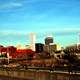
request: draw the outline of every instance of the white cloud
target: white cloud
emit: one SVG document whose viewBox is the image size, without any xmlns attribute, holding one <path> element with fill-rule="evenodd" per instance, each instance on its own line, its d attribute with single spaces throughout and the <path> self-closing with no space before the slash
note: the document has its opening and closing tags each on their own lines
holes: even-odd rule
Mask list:
<svg viewBox="0 0 80 80">
<path fill-rule="evenodd" d="M 42 29 L 43 33 L 44 31 L 49 32 L 55 32 L 53 33 L 57 32 L 55 33 L 60 32 L 80 32 L 80 28 L 58 28 L 52 27 L 54 28 L 48 28 Z"/>
<path fill-rule="evenodd" d="M 56 33 L 67 33 L 72 32 L 70 33 L 76 32 L 80 33 L 80 28 L 62 28 L 64 29 L 60 28 L 55 28 L 49 29 L 45 28 L 47 29 L 43 29 L 39 31 L 27 31 L 26 33 L 26 30 L 22 30 L 24 31 L 20 30 L 19 31 L 13 30 L 6 30 L 0 31 L 0 34 L 7 35 L 28 35 L 32 32 L 36 33 L 39 34 L 37 33 L 42 33 L 42 34 L 51 32 Z"/>
<path fill-rule="evenodd" d="M 7 35 L 27 35 L 28 33 L 23 32 L 25 31 L 21 31 L 9 30 L 2 30 L 4 31 L 0 31 L 0 34 Z"/>
<path fill-rule="evenodd" d="M 10 5 L 13 7 L 20 7 L 24 4 L 20 3 L 11 3 Z"/>
<path fill-rule="evenodd" d="M 0 4 L 0 9 L 8 9 L 16 7 L 22 7 L 24 5 L 22 3 L 16 2 L 8 2 L 10 3 L 6 3 Z"/>
</svg>

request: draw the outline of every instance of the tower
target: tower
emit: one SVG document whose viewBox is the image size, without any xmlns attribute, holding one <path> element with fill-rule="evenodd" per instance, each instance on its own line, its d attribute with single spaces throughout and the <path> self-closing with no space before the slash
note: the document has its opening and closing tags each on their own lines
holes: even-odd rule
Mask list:
<svg viewBox="0 0 80 80">
<path fill-rule="evenodd" d="M 30 33 L 30 46 L 33 51 L 35 51 L 35 45 L 36 37 L 35 33 Z"/>
</svg>

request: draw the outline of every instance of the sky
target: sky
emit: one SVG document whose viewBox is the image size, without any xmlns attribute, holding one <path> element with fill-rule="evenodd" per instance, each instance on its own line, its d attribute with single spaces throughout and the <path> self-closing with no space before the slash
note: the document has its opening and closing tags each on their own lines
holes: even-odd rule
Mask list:
<svg viewBox="0 0 80 80">
<path fill-rule="evenodd" d="M 80 22 L 80 0 L 0 0 L 0 45 L 7 45 L 5 46 L 12 44 L 12 45 L 16 45 L 16 44 L 20 43 L 24 45 L 29 43 L 29 33 L 32 32 L 36 33 L 37 37 L 37 41 L 35 42 L 43 42 L 44 44 L 44 39 L 46 36 L 47 35 L 53 35 L 53 36 L 55 43 L 58 43 L 64 46 L 66 46 L 70 44 L 74 44 L 78 42 L 79 42 Z"/>
</svg>

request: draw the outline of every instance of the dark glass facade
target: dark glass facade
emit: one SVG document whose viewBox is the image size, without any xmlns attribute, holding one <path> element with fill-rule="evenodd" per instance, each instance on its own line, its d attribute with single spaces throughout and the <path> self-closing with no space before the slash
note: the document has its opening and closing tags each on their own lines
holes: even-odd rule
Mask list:
<svg viewBox="0 0 80 80">
<path fill-rule="evenodd" d="M 35 45 L 35 49 L 37 53 L 43 52 L 43 48 L 44 44 L 40 43 L 36 43 Z"/>
</svg>

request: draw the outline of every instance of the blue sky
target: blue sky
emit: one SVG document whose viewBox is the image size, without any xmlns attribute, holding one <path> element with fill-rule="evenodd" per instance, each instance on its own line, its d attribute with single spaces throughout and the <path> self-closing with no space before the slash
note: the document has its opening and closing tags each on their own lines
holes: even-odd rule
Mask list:
<svg viewBox="0 0 80 80">
<path fill-rule="evenodd" d="M 43 41 L 45 34 L 53 34 L 54 37 L 55 35 L 55 42 L 61 43 L 62 45 L 66 45 L 70 43 L 76 43 L 78 42 L 77 37 L 80 31 L 80 0 L 0 0 L 0 43 L 4 45 L 9 45 L 11 39 L 11 43 L 14 45 L 16 45 L 19 41 L 23 44 L 27 44 L 25 43 L 29 42 L 28 33 L 33 32 L 37 33 L 38 35 L 38 41 Z M 70 40 L 66 40 L 66 37 L 67 39 L 69 35 Z M 26 37 L 28 38 L 25 38 Z"/>
</svg>

